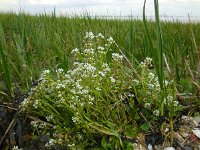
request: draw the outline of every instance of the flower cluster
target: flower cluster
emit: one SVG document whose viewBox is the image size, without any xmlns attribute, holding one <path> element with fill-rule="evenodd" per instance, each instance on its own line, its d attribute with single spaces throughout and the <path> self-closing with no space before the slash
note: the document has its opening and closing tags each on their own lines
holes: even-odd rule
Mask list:
<svg viewBox="0 0 200 150">
<path fill-rule="evenodd" d="M 15 146 L 11 149 L 14 150 L 23 150 L 23 148 L 18 148 L 18 146 Z"/>
<path fill-rule="evenodd" d="M 146 57 L 146 58 L 143 63 L 142 61 L 140 64 L 141 68 L 146 68 L 150 66 L 151 64 L 152 66 L 152 58 Z"/>
<path fill-rule="evenodd" d="M 45 122 L 42 123 L 37 121 L 31 121 L 31 124 L 34 128 L 38 128 L 43 129 L 47 127 L 45 126 L 47 126 Z"/>
<path fill-rule="evenodd" d="M 164 81 L 167 95 L 162 103 L 160 93 L 161 90 L 157 75 L 154 70 L 148 68 L 152 65 L 152 58 L 146 58 L 140 65 L 140 79 L 135 79 L 130 69 L 125 66 L 127 59 L 121 51 L 112 37 L 106 38 L 100 33 L 96 35 L 91 32 L 87 32 L 84 39 L 84 46 L 81 48 L 76 48 L 71 51 L 71 55 L 70 70 L 65 70 L 59 67 L 55 70 L 44 70 L 41 75 L 39 84 L 32 89 L 28 97 L 21 103 L 22 107 L 34 116 L 41 116 L 44 120 L 40 122 L 32 121 L 31 123 L 34 128 L 43 132 L 48 131 L 53 132 L 48 143 L 45 146 L 49 148 L 55 144 L 60 143 L 65 143 L 69 149 L 84 149 L 81 145 L 81 143 L 85 144 L 89 141 L 96 141 L 92 137 L 98 137 L 104 134 L 115 136 L 110 139 L 118 139 L 120 142 L 120 137 L 118 135 L 118 129 L 126 134 L 126 130 L 129 132 L 128 125 L 132 130 L 132 126 L 137 126 L 136 121 L 132 118 L 138 118 L 135 98 L 156 116 L 160 115 L 160 107 L 161 103 L 167 104 L 173 104 L 175 107 L 179 105 L 174 99 L 171 91 L 172 81 Z M 54 125 L 53 129 L 48 129 L 49 125 Z M 97 135 L 97 131 L 102 133 Z M 114 134 L 110 131 L 117 132 Z"/>
<path fill-rule="evenodd" d="M 123 56 L 117 53 L 112 53 L 112 57 L 114 61 L 122 61 L 123 60 Z"/>
<path fill-rule="evenodd" d="M 56 144 L 56 140 L 52 139 L 49 139 L 48 143 L 45 144 L 46 147 L 50 147 Z"/>
<path fill-rule="evenodd" d="M 159 82 L 158 77 L 155 72 L 155 70 L 149 69 L 149 65 L 150 67 L 152 64 L 152 59 L 148 57 L 144 60 L 145 61 L 140 63 L 141 71 L 141 81 L 139 81 L 135 79 L 133 81 L 136 86 L 136 87 L 140 87 L 140 90 L 138 90 L 138 96 L 142 96 L 140 98 L 144 104 L 144 107 L 152 111 L 155 116 L 159 116 L 160 115 L 160 111 L 159 109 L 162 103 L 161 98 L 160 92 L 161 90 Z M 171 106 L 173 102 L 174 107 L 175 107 L 179 106 L 178 101 L 174 100 L 172 92 L 173 81 L 170 81 L 164 80 L 164 84 L 166 89 L 166 94 L 167 94 L 164 100 L 164 105 L 166 105 Z"/>
<path fill-rule="evenodd" d="M 71 51 L 72 62 L 70 63 L 71 68 L 66 71 L 61 68 L 54 70 L 44 70 L 40 77 L 41 82 L 37 85 L 27 99 L 22 103 L 22 107 L 27 109 L 32 108 L 30 112 L 34 115 L 39 115 L 45 117 L 46 121 L 57 125 L 56 128 L 60 130 L 65 131 L 69 124 L 74 124 L 77 126 L 83 126 L 84 122 L 88 122 L 84 118 L 86 115 L 88 119 L 95 121 L 102 117 L 103 112 L 108 108 L 111 102 L 116 96 L 113 96 L 112 91 L 120 90 L 123 86 L 122 84 L 116 84 L 117 80 L 121 80 L 118 75 L 121 74 L 125 74 L 120 69 L 118 70 L 111 66 L 117 66 L 122 65 L 123 55 L 116 52 L 120 50 L 116 46 L 113 54 L 112 52 L 115 45 L 112 46 L 112 50 L 104 45 L 111 45 L 115 42 L 112 37 L 107 39 L 100 33 L 95 35 L 91 32 L 87 32 L 85 38 L 85 42 L 84 47 L 80 49 L 76 48 Z M 48 127 L 43 123 L 39 123 L 35 121 L 30 122 L 34 128 L 42 129 Z M 52 145 L 55 141 L 51 140 L 45 145 L 48 147 Z M 83 140 L 82 136 L 80 133 L 77 137 L 79 140 Z M 75 145 L 68 143 L 69 147 L 73 146 Z"/>
</svg>

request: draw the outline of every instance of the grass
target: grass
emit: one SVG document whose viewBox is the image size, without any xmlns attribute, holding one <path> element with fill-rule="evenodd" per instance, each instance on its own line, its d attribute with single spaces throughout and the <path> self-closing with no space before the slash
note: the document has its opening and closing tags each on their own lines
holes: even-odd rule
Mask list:
<svg viewBox="0 0 200 150">
<path fill-rule="evenodd" d="M 7 46 L 5 39 L 4 32 L 2 27 L 0 23 L 0 42 L 1 40 L 0 47 L 0 55 L 2 59 L 2 68 L 3 78 L 5 81 L 6 86 L 12 97 L 14 93 L 13 93 L 11 77 L 12 75 L 11 76 L 10 64 L 9 60 L 10 60 L 8 55 Z"/>
<path fill-rule="evenodd" d="M 84 44 L 83 38 L 86 32 L 92 32 L 96 34 L 101 33 L 107 37 L 112 36 L 117 44 L 114 50 L 121 48 L 117 52 L 121 53 L 128 60 L 127 64 L 131 66 L 134 71 L 138 71 L 139 77 L 141 81 L 141 85 L 134 90 L 142 88 L 138 92 L 140 99 L 139 103 L 147 103 L 146 98 L 143 94 L 148 89 L 147 86 L 149 84 L 147 76 L 150 72 L 145 70 L 140 71 L 139 67 L 140 62 L 145 60 L 146 56 L 153 58 L 153 63 L 159 82 L 161 90 L 159 94 L 152 90 L 154 97 L 150 95 L 145 95 L 151 99 L 155 99 L 155 97 L 159 99 L 158 103 L 151 104 L 157 108 L 160 105 L 161 116 L 167 115 L 170 121 L 171 133 L 173 133 L 173 118 L 175 113 L 174 104 L 170 103 L 164 104 L 164 99 L 171 95 L 175 101 L 177 95 L 186 95 L 192 93 L 197 105 L 199 104 L 199 97 L 198 99 L 200 79 L 199 66 L 200 56 L 199 57 L 200 30 L 200 24 L 196 23 L 168 22 L 159 20 L 159 14 L 158 1 L 154 0 L 156 21 L 146 20 L 145 15 L 145 2 L 143 12 L 143 21 L 134 19 L 126 20 L 114 19 L 106 19 L 92 18 L 88 16 L 70 18 L 63 16 L 56 17 L 55 14 L 50 15 L 42 14 L 33 16 L 22 12 L 18 14 L 10 13 L 0 13 L 0 36 L 1 40 L 0 45 L 0 79 L 0 87 L 1 101 L 12 101 L 12 98 L 16 99 L 24 94 L 32 87 L 33 83 L 39 79 L 42 72 L 47 69 L 52 70 L 56 70 L 62 68 L 66 71 L 76 68 L 72 64 L 76 57 L 72 57 L 71 52 L 74 48 L 82 48 Z M 148 116 L 150 112 L 143 112 L 147 124 L 143 124 L 137 120 L 139 114 L 132 109 L 130 105 L 122 108 L 120 107 L 121 103 L 116 102 L 117 97 L 111 92 L 103 91 L 108 94 L 96 92 L 94 88 L 93 95 L 101 100 L 104 98 L 111 101 L 113 100 L 116 104 L 116 110 L 107 114 L 102 113 L 104 104 L 108 108 L 112 103 L 101 103 L 102 109 L 97 100 L 95 109 L 88 107 L 88 112 L 97 112 L 93 116 L 85 114 L 85 110 L 79 109 L 82 119 L 86 123 L 82 126 L 87 129 L 92 128 L 103 134 L 111 135 L 115 139 L 119 139 L 118 147 L 123 146 L 118 130 L 130 131 L 130 127 L 122 127 L 120 121 L 131 119 L 121 112 L 123 109 L 127 109 L 127 113 L 136 120 L 135 124 L 140 125 L 142 130 L 149 130 L 150 122 L 152 116 Z M 53 98 L 45 97 L 43 91 L 39 91 L 38 95 L 32 95 L 36 100 L 41 93 L 43 99 L 47 101 L 46 104 L 44 100 L 44 111 L 42 115 L 46 116 L 46 112 L 45 107 L 49 107 L 49 110 L 58 114 L 60 110 L 51 106 Z M 49 85 L 56 83 L 60 84 L 57 80 L 58 77 L 47 78 Z M 116 78 L 120 77 L 128 83 L 126 76 L 128 74 L 120 73 L 114 74 Z M 174 81 L 169 91 L 165 84 L 166 79 Z M 111 60 L 111 53 L 108 48 L 106 59 L 107 61 Z M 70 107 L 66 111 L 72 116 L 75 114 Z M 122 116 L 123 120 L 117 121 L 115 113 Z M 65 119 L 65 113 L 57 116 L 68 123 Z M 94 123 L 94 118 L 99 118 L 99 122 Z M 169 114 L 165 114 L 166 109 L 165 106 L 169 109 Z M 115 90 L 121 93 L 117 90 L 124 88 L 121 84 L 119 88 Z M 104 136 L 101 142 L 107 142 Z M 99 59 L 95 65 L 101 64 Z M 122 72 L 128 68 L 120 68 Z M 108 122 L 100 119 L 105 117 Z M 137 132 L 134 127 L 131 132 Z M 102 83 L 102 85 L 110 90 L 107 86 Z M 63 123 L 58 121 L 56 122 L 61 125 Z M 67 100 L 66 106 L 70 105 Z M 88 79 L 85 81 L 90 85 Z M 173 138 L 171 135 L 171 142 L 173 142 Z M 127 76 L 131 79 L 135 77 Z M 109 82 L 106 78 L 104 82 Z M 88 132 L 87 136 L 91 138 Z M 114 70 L 118 70 L 112 66 Z M 113 118 L 108 117 L 113 115 Z M 92 135 L 95 134 L 91 131 Z"/>
<path fill-rule="evenodd" d="M 76 17 L 70 19 L 63 16 L 58 17 L 45 15 L 32 16 L 27 14 L 21 13 L 18 15 L 10 13 L 0 14 L 0 19 L 5 35 L 6 45 L 4 44 L 7 48 L 7 55 L 10 67 L 9 71 L 16 75 L 9 79 L 3 80 L 0 82 L 11 82 L 12 79 L 12 88 L 16 89 L 20 84 L 20 90 L 25 91 L 31 86 L 31 80 L 35 80 L 44 68 L 52 68 L 61 67 L 68 68 L 67 64 L 69 60 L 68 56 L 71 50 L 75 47 L 80 47 L 82 43 L 82 39 L 81 39 L 86 31 L 93 31 L 95 34 L 100 32 L 106 36 L 112 36 L 116 41 L 130 60 L 134 62 L 136 57 L 139 61 L 143 59 L 147 56 L 154 56 L 152 49 L 154 49 L 156 45 L 159 46 L 156 42 L 157 32 L 155 26 L 157 25 L 152 21 L 148 21 L 147 23 L 149 35 L 147 35 L 142 21 L 138 20 L 115 20 L 91 18 L 86 16 L 82 18 Z M 163 47 L 163 51 L 166 57 L 170 67 L 173 72 L 170 75 L 172 79 L 174 76 L 178 84 L 185 78 L 191 78 L 192 74 L 188 72 L 186 65 L 181 66 L 187 62 L 194 76 L 198 76 L 196 72 L 197 68 L 198 60 L 196 48 L 194 41 L 194 38 L 198 46 L 200 39 L 198 33 L 200 29 L 200 24 L 196 23 L 190 24 L 191 23 L 171 22 L 161 22 L 163 40 L 165 43 Z M 150 36 L 152 44 L 149 45 L 148 36 Z M 0 74 L 1 79 L 4 79 L 3 74 Z M 0 63 L 5 65 L 5 61 Z M 11 87 L 6 87 L 10 90 Z M 1 73 L 3 68 L 1 67 Z"/>
</svg>

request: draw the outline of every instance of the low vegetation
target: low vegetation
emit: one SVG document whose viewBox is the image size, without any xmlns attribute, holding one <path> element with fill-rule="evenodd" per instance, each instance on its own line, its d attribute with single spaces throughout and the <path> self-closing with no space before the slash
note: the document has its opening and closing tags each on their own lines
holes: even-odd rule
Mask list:
<svg viewBox="0 0 200 150">
<path fill-rule="evenodd" d="M 160 21 L 156 10 L 156 21 L 146 21 L 144 12 L 144 21 L 132 19 L 128 20 L 90 18 L 89 16 L 68 18 L 64 16 L 57 17 L 53 14 L 32 16 L 28 14 L 0 13 L 0 20 L 0 103 L 3 107 L 9 107 L 11 102 L 13 108 L 21 110 L 16 113 L 26 121 L 25 126 L 30 128 L 26 129 L 31 135 L 31 139 L 35 139 L 43 134 L 47 139 L 45 143 L 45 148 L 52 148 L 59 145 L 73 149 L 86 149 L 90 148 L 109 149 L 133 149 L 139 139 L 137 135 L 147 133 L 153 136 L 155 134 L 161 139 L 152 144 L 162 144 L 164 141 L 173 144 L 174 123 L 177 123 L 179 118 L 184 114 L 193 116 L 198 114 L 200 103 L 199 99 L 200 89 L 200 53 L 198 43 L 200 43 L 200 37 L 198 34 L 200 31 L 200 23 L 188 23 Z M 155 10 L 158 9 L 157 3 L 155 3 Z M 2 126 L 1 129 L 7 131 Z"/>
</svg>

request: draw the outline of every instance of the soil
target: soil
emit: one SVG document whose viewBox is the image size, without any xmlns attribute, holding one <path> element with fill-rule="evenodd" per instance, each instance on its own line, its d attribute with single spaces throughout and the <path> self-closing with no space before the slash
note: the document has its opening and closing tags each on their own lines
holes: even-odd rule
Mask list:
<svg viewBox="0 0 200 150">
<path fill-rule="evenodd" d="M 12 103 L 4 103 L 0 100 L 0 150 L 8 150 L 14 148 L 12 147 L 18 145 L 18 148 L 23 148 L 23 150 L 34 150 L 43 149 L 43 150 L 47 149 L 44 144 L 48 142 L 47 135 L 32 136 L 31 125 L 30 127 L 31 118 L 26 117 L 26 114 L 22 114 L 20 108 L 19 110 L 19 105 L 27 95 L 25 93 L 21 98 L 17 97 L 14 99 Z M 165 139 L 161 133 L 162 132 L 150 132 L 147 134 L 141 134 L 135 139 L 129 139 L 125 137 L 122 137 L 122 140 L 128 140 L 135 144 L 135 149 L 137 150 L 150 149 L 161 150 L 169 148 L 173 148 L 179 150 L 200 150 L 200 138 L 194 134 L 193 130 L 195 129 L 200 130 L 200 116 L 190 117 L 194 114 L 187 115 L 191 112 L 200 112 L 199 106 L 195 107 L 194 108 L 191 104 L 186 107 L 186 109 L 179 114 L 175 120 L 174 125 L 174 131 L 173 138 L 174 140 L 173 145 L 170 145 L 169 135 L 167 139 L 166 137 Z M 50 149 L 60 150 L 67 148 L 59 146 L 55 146 Z M 165 134 L 166 136 L 171 133 L 167 130 Z"/>
</svg>

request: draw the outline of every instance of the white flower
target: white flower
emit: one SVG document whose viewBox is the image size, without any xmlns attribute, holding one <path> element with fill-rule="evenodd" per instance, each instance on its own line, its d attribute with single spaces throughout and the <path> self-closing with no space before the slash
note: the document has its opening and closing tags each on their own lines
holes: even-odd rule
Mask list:
<svg viewBox="0 0 200 150">
<path fill-rule="evenodd" d="M 127 95 L 130 97 L 135 97 L 135 95 L 130 93 Z"/>
<path fill-rule="evenodd" d="M 85 95 L 89 93 L 89 91 L 85 89 L 81 90 L 77 93 L 80 94 Z"/>
<path fill-rule="evenodd" d="M 146 66 L 147 65 L 143 62 L 141 62 L 140 65 L 141 68 L 145 68 Z"/>
<path fill-rule="evenodd" d="M 51 116 L 46 116 L 47 121 L 51 121 L 53 119 L 53 115 L 49 115 Z"/>
<path fill-rule="evenodd" d="M 174 106 L 177 107 L 179 103 L 178 101 L 174 101 Z"/>
<path fill-rule="evenodd" d="M 146 58 L 143 63 L 142 61 L 140 64 L 141 68 L 145 68 L 152 64 L 152 59 L 148 57 L 146 57 Z"/>
<path fill-rule="evenodd" d="M 86 32 L 85 40 L 86 39 L 92 39 L 90 40 L 94 39 L 95 36 L 94 35 L 92 32 Z"/>
<path fill-rule="evenodd" d="M 76 117 L 72 117 L 72 120 L 75 124 L 78 123 L 78 118 Z"/>
<path fill-rule="evenodd" d="M 98 86 L 96 89 L 97 91 L 101 91 L 101 90 Z"/>
<path fill-rule="evenodd" d="M 148 88 L 151 90 L 153 90 L 155 86 L 153 85 L 155 84 L 150 84 L 152 83 L 148 84 Z"/>
<path fill-rule="evenodd" d="M 112 56 L 113 60 L 118 61 L 122 61 L 123 60 L 123 56 L 118 54 L 119 53 L 112 53 Z"/>
<path fill-rule="evenodd" d="M 98 33 L 97 37 L 99 37 L 103 39 L 105 37 L 100 33 Z"/>
<path fill-rule="evenodd" d="M 50 70 L 46 69 L 48 70 L 44 70 L 41 75 L 39 80 L 43 80 L 43 82 L 45 82 L 45 78 L 50 72 Z"/>
<path fill-rule="evenodd" d="M 76 94 L 76 93 L 75 89 L 71 89 L 70 92 L 74 94 Z"/>
<path fill-rule="evenodd" d="M 94 101 L 94 97 L 93 97 L 89 95 L 88 96 L 89 101 L 93 102 Z"/>
<path fill-rule="evenodd" d="M 146 57 L 145 62 L 144 60 L 145 64 L 150 65 L 152 62 L 152 58 Z"/>
<path fill-rule="evenodd" d="M 153 113 L 155 116 L 159 116 L 160 113 L 159 110 L 154 110 Z"/>
<path fill-rule="evenodd" d="M 34 104 L 33 102 L 33 107 L 37 109 L 39 104 L 39 100 L 35 100 Z"/>
<path fill-rule="evenodd" d="M 153 80 L 155 76 L 152 72 L 149 72 L 148 76 L 149 80 Z"/>
<path fill-rule="evenodd" d="M 49 74 L 50 72 L 50 70 L 48 69 L 46 70 L 45 71 L 44 69 L 43 74 Z"/>
<path fill-rule="evenodd" d="M 133 81 L 137 86 L 139 83 L 139 81 L 135 79 Z"/>
<path fill-rule="evenodd" d="M 76 89 L 81 90 L 84 88 L 77 82 L 75 84 Z"/>
<path fill-rule="evenodd" d="M 111 76 L 110 78 L 112 83 L 115 83 L 115 81 L 114 77 Z"/>
<path fill-rule="evenodd" d="M 144 107 L 148 109 L 152 108 L 151 107 L 151 104 L 149 103 L 145 103 Z"/>
<path fill-rule="evenodd" d="M 173 100 L 173 96 L 169 96 L 171 95 L 167 96 L 169 102 L 172 102 Z"/>
<path fill-rule="evenodd" d="M 111 36 L 110 35 L 109 39 L 106 40 L 111 44 L 115 42 Z"/>
<path fill-rule="evenodd" d="M 23 150 L 23 148 L 18 148 L 18 146 L 13 146 L 12 150 Z"/>
<path fill-rule="evenodd" d="M 83 67 L 87 70 L 91 72 L 94 72 L 96 69 L 97 68 L 88 63 L 85 63 Z"/>
<path fill-rule="evenodd" d="M 71 52 L 72 54 L 79 53 L 79 49 L 77 48 L 73 49 Z"/>
<path fill-rule="evenodd" d="M 37 121 L 31 121 L 31 125 L 35 128 L 38 128 L 39 124 Z"/>
<path fill-rule="evenodd" d="M 62 94 L 60 92 L 58 95 L 59 98 L 62 98 Z"/>
<path fill-rule="evenodd" d="M 29 103 L 29 101 L 26 97 L 22 102 L 21 105 L 22 107 L 26 107 Z"/>
<path fill-rule="evenodd" d="M 85 49 L 83 52 L 86 54 L 94 54 L 94 49 L 90 48 L 91 49 Z"/>
<path fill-rule="evenodd" d="M 108 67 L 110 66 L 106 63 L 103 63 L 102 66 L 103 69 L 104 67 L 104 72 L 110 72 L 112 70 Z"/>
<path fill-rule="evenodd" d="M 99 74 L 103 77 L 105 77 L 107 75 L 101 71 L 99 71 Z"/>
<path fill-rule="evenodd" d="M 75 147 L 75 146 L 74 142 L 73 144 L 68 144 L 68 147 Z"/>
<path fill-rule="evenodd" d="M 165 86 L 168 86 L 169 84 L 169 83 L 166 79 L 164 82 Z"/>
<path fill-rule="evenodd" d="M 58 68 L 60 69 L 56 70 L 57 73 L 63 73 L 64 70 L 62 68 Z"/>
<path fill-rule="evenodd" d="M 165 128 L 165 132 L 164 130 L 165 133 L 169 131 L 169 128 Z"/>
<path fill-rule="evenodd" d="M 46 147 L 49 147 L 55 144 L 57 142 L 53 139 L 50 139 L 48 143 L 45 144 Z"/>
<path fill-rule="evenodd" d="M 65 88 L 66 85 L 64 84 L 58 83 L 56 87 L 56 89 Z"/>
<path fill-rule="evenodd" d="M 99 46 L 98 46 L 97 49 L 101 51 L 102 51 L 106 48 Z"/>
</svg>

